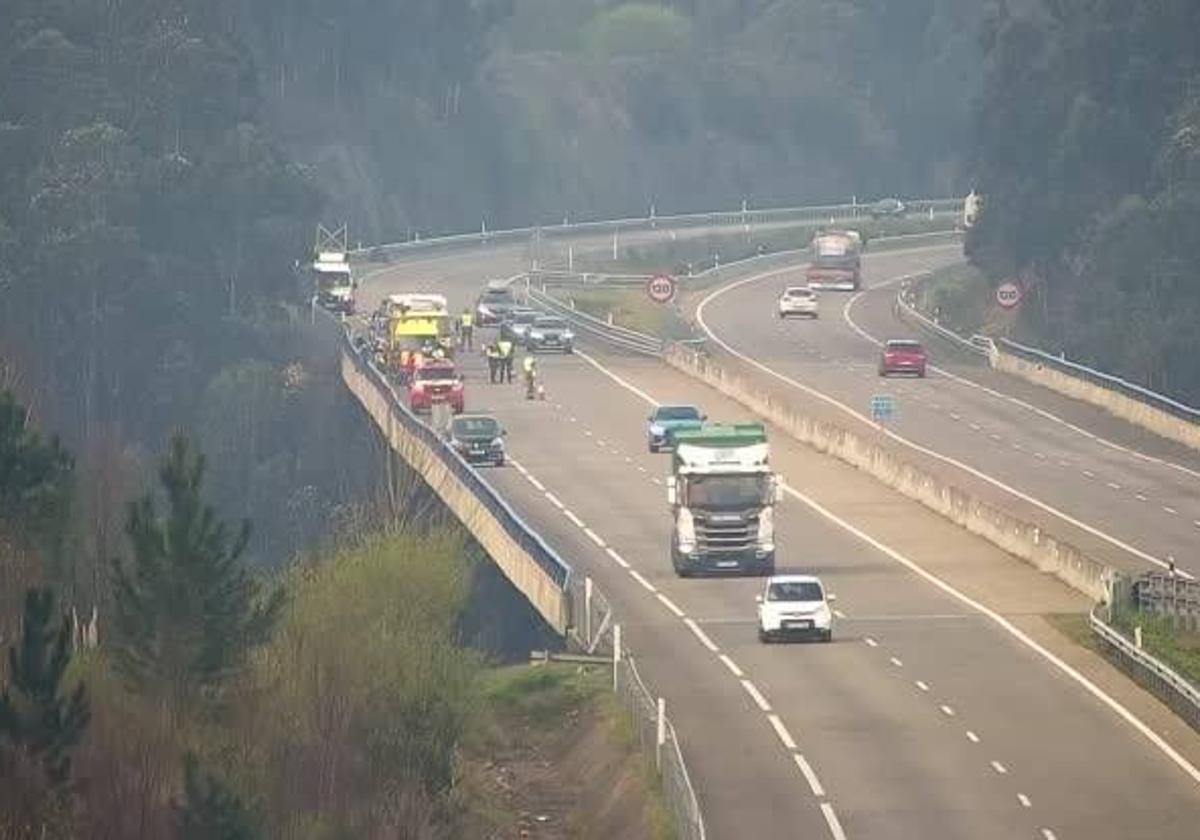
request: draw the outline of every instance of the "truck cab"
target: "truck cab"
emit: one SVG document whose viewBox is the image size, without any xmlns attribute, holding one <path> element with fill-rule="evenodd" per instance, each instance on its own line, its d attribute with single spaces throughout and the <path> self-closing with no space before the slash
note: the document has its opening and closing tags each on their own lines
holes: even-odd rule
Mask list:
<svg viewBox="0 0 1200 840">
<path fill-rule="evenodd" d="M 311 270 L 314 280 L 316 303 L 330 312 L 348 316 L 353 315 L 355 311 L 354 292 L 356 285 L 352 278 L 351 270 L 347 254 L 342 252 L 325 251 L 317 253 L 317 259 L 311 264 Z"/>
<path fill-rule="evenodd" d="M 682 578 L 701 573 L 731 573 L 772 575 L 775 567 L 774 509 L 782 494 L 782 484 L 769 465 L 765 426 L 756 424 L 710 424 L 698 429 L 682 429 L 673 435 L 672 473 L 667 479 L 667 493 L 673 519 L 671 543 L 672 566 Z"/>
</svg>

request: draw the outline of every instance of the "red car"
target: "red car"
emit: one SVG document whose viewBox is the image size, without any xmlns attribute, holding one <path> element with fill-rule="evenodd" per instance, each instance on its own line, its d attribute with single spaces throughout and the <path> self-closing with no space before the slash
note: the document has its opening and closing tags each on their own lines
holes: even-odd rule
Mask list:
<svg viewBox="0 0 1200 840">
<path fill-rule="evenodd" d="M 880 358 L 878 372 L 880 376 L 885 377 L 894 373 L 913 374 L 923 379 L 926 375 L 927 357 L 925 350 L 918 341 L 906 339 L 892 339 L 884 343 Z"/>
<path fill-rule="evenodd" d="M 415 412 L 430 411 L 434 402 L 447 402 L 455 413 L 462 413 L 464 409 L 464 387 L 453 363 L 446 360 L 434 360 L 426 363 L 415 370 L 409 389 L 409 408 Z"/>
</svg>

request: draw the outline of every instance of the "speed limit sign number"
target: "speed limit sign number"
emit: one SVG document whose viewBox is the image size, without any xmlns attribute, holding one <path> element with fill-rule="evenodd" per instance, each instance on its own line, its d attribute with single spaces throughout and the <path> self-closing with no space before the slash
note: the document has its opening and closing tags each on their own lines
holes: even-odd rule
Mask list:
<svg viewBox="0 0 1200 840">
<path fill-rule="evenodd" d="M 673 278 L 666 274 L 658 274 L 650 278 L 647 284 L 647 292 L 649 297 L 654 301 L 658 303 L 666 303 L 672 300 L 675 295 L 676 289 L 676 284 Z"/>
<path fill-rule="evenodd" d="M 997 287 L 996 292 L 996 298 L 999 305 L 1006 309 L 1011 309 L 1016 307 L 1020 303 L 1022 296 L 1021 288 L 1015 283 L 1011 282 L 1006 282 Z"/>
</svg>

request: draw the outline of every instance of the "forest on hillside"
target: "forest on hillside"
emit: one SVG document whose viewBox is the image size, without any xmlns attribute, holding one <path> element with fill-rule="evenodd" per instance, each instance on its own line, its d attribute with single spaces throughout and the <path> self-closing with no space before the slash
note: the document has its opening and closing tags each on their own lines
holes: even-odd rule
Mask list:
<svg viewBox="0 0 1200 840">
<path fill-rule="evenodd" d="M 1117 0 L 1040 0 L 997 5 L 982 34 L 987 67 L 978 107 L 972 165 L 987 206 L 967 245 L 972 259 L 994 279 L 1017 276 L 1028 290 L 1018 334 L 1038 345 L 1200 405 L 1200 261 L 1200 5 L 1192 0 L 1134 3 Z"/>
</svg>

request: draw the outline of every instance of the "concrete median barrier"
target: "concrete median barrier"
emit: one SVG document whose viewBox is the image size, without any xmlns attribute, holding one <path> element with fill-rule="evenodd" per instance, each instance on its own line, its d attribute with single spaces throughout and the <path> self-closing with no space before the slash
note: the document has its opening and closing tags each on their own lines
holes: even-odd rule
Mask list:
<svg viewBox="0 0 1200 840">
<path fill-rule="evenodd" d="M 1096 602 L 1104 599 L 1115 573 L 1111 567 L 1084 554 L 1080 549 L 1043 531 L 1040 527 L 1014 516 L 892 452 L 866 435 L 803 413 L 777 395 L 765 390 L 739 370 L 736 360 L 720 359 L 673 344 L 663 357 L 673 367 L 705 383 L 753 411 L 799 441 L 850 464 L 1041 570 L 1054 576 Z"/>
</svg>

